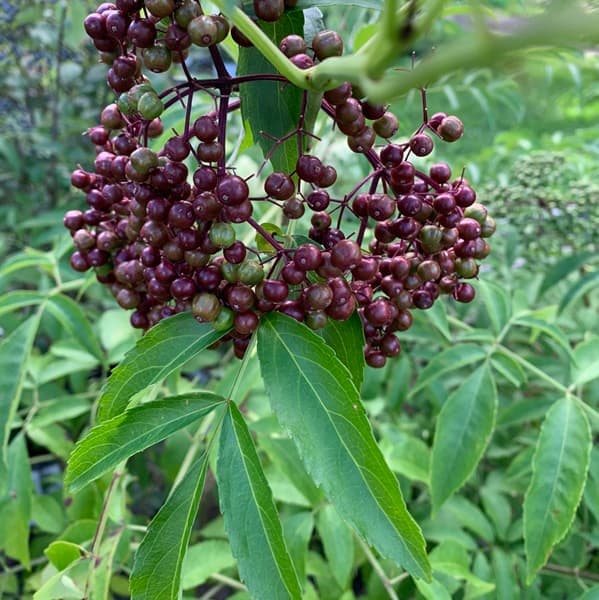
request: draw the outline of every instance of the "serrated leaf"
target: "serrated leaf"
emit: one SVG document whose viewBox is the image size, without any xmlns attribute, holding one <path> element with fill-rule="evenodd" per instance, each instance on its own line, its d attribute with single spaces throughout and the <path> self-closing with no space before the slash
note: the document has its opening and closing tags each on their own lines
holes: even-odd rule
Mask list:
<svg viewBox="0 0 599 600">
<path fill-rule="evenodd" d="M 158 382 L 222 337 L 227 332 L 217 332 L 209 323 L 199 324 L 190 313 L 185 312 L 162 321 L 150 329 L 146 335 L 138 341 L 134 348 L 127 353 L 124 359 L 111 374 L 103 388 L 98 404 L 98 420 L 103 421 L 121 413 L 127 406 L 132 396 L 153 384 Z"/>
<path fill-rule="evenodd" d="M 476 467 L 487 445 L 494 427 L 497 404 L 495 385 L 488 366 L 484 364 L 474 371 L 457 390 L 450 395 L 443 407 L 437 419 L 431 462 L 431 492 L 433 509 L 437 510 L 446 499 L 464 484 Z"/>
<path fill-rule="evenodd" d="M 297 138 L 294 136 L 281 143 L 276 141 L 293 132 L 297 128 L 301 108 L 303 91 L 287 82 L 269 81 L 253 81 L 240 85 L 241 110 L 244 121 L 248 121 L 254 139 L 262 150 L 265 156 L 269 156 L 274 170 L 289 173 L 294 172 L 299 155 Z M 304 17 L 301 11 L 286 12 L 276 23 L 259 22 L 259 26 L 270 39 L 278 45 L 282 38 L 291 34 L 303 35 Z M 254 74 L 277 74 L 276 70 L 264 56 L 254 47 L 240 48 L 237 72 L 239 76 Z"/>
<path fill-rule="evenodd" d="M 235 404 L 230 403 L 221 430 L 218 455 L 217 474 L 220 504 L 233 554 L 238 562 L 239 573 L 253 597 L 285 600 L 301 598 L 301 588 L 291 559 L 284 540 L 282 528 L 272 496 L 246 423 Z"/>
<path fill-rule="evenodd" d="M 203 489 L 208 462 L 204 453 L 201 458 L 191 467 L 179 485 L 175 488 L 159 511 L 149 524 L 147 531 L 136 553 L 130 580 L 131 594 L 132 600 L 178 600 L 181 583 L 181 573 L 193 525 L 198 509 Z"/>
<path fill-rule="evenodd" d="M 39 323 L 39 314 L 36 314 L 25 321 L 0 343 L 0 363 L 2 367 L 0 374 L 0 495 L 5 488 L 7 473 L 7 451 L 10 428 L 20 399 L 23 381 L 27 366 L 27 362 Z"/>
<path fill-rule="evenodd" d="M 354 542 L 352 533 L 349 527 L 340 517 L 333 505 L 326 505 L 318 512 L 317 525 L 318 531 L 323 544 L 325 554 L 333 575 L 342 590 L 347 588 L 353 568 L 354 558 Z"/>
<path fill-rule="evenodd" d="M 565 257 L 553 265 L 546 271 L 539 290 L 539 296 L 541 296 L 558 283 L 589 261 L 595 254 L 587 251 L 586 253 L 578 254 Z"/>
<path fill-rule="evenodd" d="M 536 446 L 533 459 L 533 475 L 524 499 L 524 536 L 526 557 L 527 585 L 531 582 L 540 568 L 545 564 L 553 548 L 567 533 L 571 525 L 584 488 L 592 444 L 589 423 L 583 410 L 576 401 L 570 398 L 565 398 L 556 402 L 548 412 L 542 426 Z"/>
<path fill-rule="evenodd" d="M 351 374 L 355 386 L 358 391 L 361 389 L 364 377 L 365 362 L 363 349 L 365 342 L 362 322 L 356 310 L 353 315 L 347 321 L 338 321 L 330 319 L 325 327 L 320 333 L 328 345 L 333 348 L 337 357 L 346 367 Z"/>
<path fill-rule="evenodd" d="M 395 561 L 416 577 L 430 578 L 430 568 L 426 556 L 424 539 L 418 526 L 408 512 L 396 479 L 386 463 L 377 445 L 357 391 L 346 368 L 320 337 L 305 326 L 281 314 L 270 314 L 262 319 L 258 334 L 258 352 L 262 373 L 273 408 L 280 422 L 290 433 L 310 474 L 335 506 L 341 517 L 345 519 L 385 557 Z"/>
<path fill-rule="evenodd" d="M 62 294 L 58 294 L 48 298 L 46 305 L 46 309 L 58 320 L 66 331 L 75 339 L 93 356 L 98 359 L 99 363 L 103 361 L 103 354 L 98 341 L 84 312 L 80 305 L 70 298 Z"/>
<path fill-rule="evenodd" d="M 412 387 L 409 395 L 412 396 L 422 389 L 439 379 L 454 371 L 482 360 L 487 356 L 485 349 L 478 345 L 466 343 L 462 343 L 451 347 L 435 355 L 421 371 L 415 386 Z"/>
<path fill-rule="evenodd" d="M 200 419 L 225 402 L 224 398 L 208 392 L 196 392 L 182 395 L 148 403 L 131 409 L 96 426 L 76 446 L 69 460 L 65 477 L 65 483 L 72 491 L 76 491 L 133 455 L 159 442 L 178 430 Z"/>
</svg>

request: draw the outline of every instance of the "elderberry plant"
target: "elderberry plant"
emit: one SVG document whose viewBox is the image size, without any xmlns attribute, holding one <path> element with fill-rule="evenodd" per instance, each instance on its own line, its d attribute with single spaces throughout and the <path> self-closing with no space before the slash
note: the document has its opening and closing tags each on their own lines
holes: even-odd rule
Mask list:
<svg viewBox="0 0 599 600">
<path fill-rule="evenodd" d="M 203 419 L 169 497 L 149 525 L 135 555 L 129 582 L 132 599 L 179 598 L 183 562 L 209 466 L 214 473 L 226 531 L 241 579 L 253 598 L 302 598 L 303 577 L 285 541 L 275 504 L 237 395 L 256 343 L 261 372 L 277 421 L 293 440 L 292 460 L 316 504 L 326 497 L 342 520 L 383 557 L 402 567 L 418 587 L 431 581 L 431 567 L 420 528 L 409 513 L 396 478 L 385 461 L 359 398 L 365 364 L 378 368 L 400 353 L 399 333 L 411 327 L 414 311 L 430 309 L 441 294 L 471 303 L 480 261 L 488 255 L 495 224 L 463 173 L 444 163 L 426 164 L 435 144 L 458 141 L 465 131 L 459 117 L 439 111 L 430 116 L 424 82 L 429 68 L 384 73 L 417 32 L 427 30 L 443 3 L 421 12 L 414 2 L 384 2 L 380 31 L 362 55 L 345 56 L 342 35 L 321 27 L 302 9 L 318 3 L 274 0 L 199 2 L 195 0 L 123 0 L 101 4 L 83 23 L 107 68 L 106 82 L 115 96 L 87 135 L 97 151 L 93 170 L 75 169 L 71 182 L 86 194 L 87 210 L 70 210 L 63 219 L 76 247 L 70 262 L 75 271 L 92 271 L 131 315 L 131 324 L 146 333 L 107 380 L 98 400 L 97 425 L 75 446 L 64 481 L 73 492 L 113 470 L 90 553 L 75 559 L 67 568 L 87 567 L 86 592 L 95 586 L 103 556 L 115 551 L 103 537 L 112 496 L 119 487 L 126 459 Z M 488 356 L 474 348 L 472 361 L 485 360 L 448 400 L 440 420 L 456 421 L 452 413 L 463 398 L 473 401 L 459 458 L 447 478 L 444 460 L 455 449 L 453 428 L 437 431 L 432 497 L 435 510 L 468 479 L 483 453 L 493 427 L 497 398 Z M 194 391 L 156 400 L 141 394 L 203 350 L 230 341 L 242 364 L 228 395 Z M 317 112 L 335 134 L 347 138 L 347 152 L 366 165 L 369 172 L 342 190 L 335 165 L 319 157 L 314 127 Z M 398 138 L 399 118 L 386 104 L 399 91 L 398 76 L 421 91 L 422 117 L 407 140 Z M 579 463 L 588 462 L 588 422 L 569 396 L 551 415 L 574 425 Z M 244 172 L 237 148 L 230 148 L 228 132 L 238 121 L 265 156 L 256 172 Z M 567 526 L 560 518 L 559 529 L 527 544 L 527 578 L 532 579 Z M 576 510 L 587 468 L 571 477 L 571 493 L 561 510 L 566 516 Z M 487 40 L 483 53 L 468 60 L 497 61 L 506 42 L 498 35 Z M 168 130 L 168 115 L 183 107 L 183 127 Z M 196 72 L 194 57 L 202 51 L 212 64 L 205 72 Z M 277 225 L 261 221 L 265 205 L 278 213 Z M 546 494 L 536 484 L 533 505 L 541 505 Z M 224 57 L 239 54 L 235 74 Z M 551 22 L 544 22 L 536 29 L 552 35 Z M 533 531 L 541 510 L 530 510 Z M 511 39 L 516 49 L 524 35 L 521 31 Z M 451 360 L 463 361 L 458 346 Z"/>
</svg>

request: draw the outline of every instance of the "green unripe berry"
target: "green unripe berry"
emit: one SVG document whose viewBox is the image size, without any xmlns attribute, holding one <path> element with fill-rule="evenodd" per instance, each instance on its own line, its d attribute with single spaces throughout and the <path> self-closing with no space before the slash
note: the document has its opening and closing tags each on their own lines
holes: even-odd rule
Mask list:
<svg viewBox="0 0 599 600">
<path fill-rule="evenodd" d="M 481 225 L 481 237 L 485 238 L 490 237 L 495 233 L 496 229 L 496 224 L 495 220 L 491 217 L 487 216 Z"/>
<path fill-rule="evenodd" d="M 151 120 L 160 116 L 164 110 L 164 106 L 162 101 L 155 92 L 146 92 L 141 97 L 138 103 L 138 111 L 144 119 Z"/>
<path fill-rule="evenodd" d="M 126 92 L 121 94 L 118 98 L 116 103 L 118 108 L 122 114 L 129 116 L 137 111 L 137 103 L 132 100 L 128 92 Z"/>
<path fill-rule="evenodd" d="M 131 102 L 137 107 L 138 103 L 140 99 L 145 93 L 150 92 L 155 93 L 152 87 L 149 83 L 142 83 L 134 86 L 127 92 L 126 92 Z"/>
<path fill-rule="evenodd" d="M 222 307 L 215 319 L 212 323 L 215 330 L 221 332 L 227 331 L 233 326 L 234 320 L 234 312 L 230 309 L 226 307 Z"/>
<path fill-rule="evenodd" d="M 148 11 L 153 15 L 160 18 L 165 18 L 172 14 L 175 8 L 175 4 L 174 0 L 145 0 L 145 6 Z"/>
<path fill-rule="evenodd" d="M 419 239 L 425 251 L 430 254 L 439 251 L 441 248 L 443 236 L 442 230 L 438 227 L 434 225 L 426 225 L 422 227 L 419 235 Z"/>
<path fill-rule="evenodd" d="M 264 270 L 262 265 L 255 260 L 249 259 L 239 265 L 239 280 L 243 283 L 250 286 L 259 284 L 264 279 Z"/>
<path fill-rule="evenodd" d="M 192 42 L 197 45 L 203 47 L 207 47 L 216 43 L 219 33 L 219 27 L 212 17 L 205 15 L 200 15 L 192 20 L 188 25 L 187 30 Z"/>
<path fill-rule="evenodd" d="M 236 235 L 233 227 L 230 223 L 218 222 L 213 224 L 209 232 L 209 239 L 214 245 L 220 248 L 228 248 L 236 241 Z"/>
<path fill-rule="evenodd" d="M 321 329 L 325 327 L 328 321 L 328 316 L 324 310 L 319 310 L 321 311 L 308 312 L 305 318 L 305 321 L 309 328 L 313 330 L 317 330 Z"/>
<path fill-rule="evenodd" d="M 478 273 L 478 266 L 474 258 L 457 258 L 455 262 L 455 270 L 457 274 L 461 277 L 466 278 L 471 278 L 475 277 Z"/>
<path fill-rule="evenodd" d="M 156 44 L 149 48 L 146 48 L 143 52 L 143 58 L 144 64 L 151 72 L 159 73 L 167 71 L 170 67 L 172 63 L 172 55 L 170 50 L 163 44 Z"/>
<path fill-rule="evenodd" d="M 241 265 L 227 262 L 224 262 L 221 266 L 221 271 L 223 278 L 227 281 L 231 283 L 236 283 L 240 280 L 239 273 L 239 266 Z"/>
<path fill-rule="evenodd" d="M 147 174 L 150 170 L 155 168 L 158 166 L 159 162 L 157 154 L 152 149 L 145 147 L 134 150 L 130 156 L 131 164 L 136 171 L 142 174 Z"/>
<path fill-rule="evenodd" d="M 488 214 L 485 206 L 476 202 L 464 209 L 464 217 L 472 218 L 479 222 L 481 226 L 485 223 Z"/>
<path fill-rule="evenodd" d="M 201 12 L 200 6 L 194 0 L 186 0 L 180 7 L 175 10 L 174 17 L 177 24 L 182 28 L 186 29 L 191 21 L 196 17 L 200 16 Z"/>
<path fill-rule="evenodd" d="M 206 293 L 202 293 L 194 296 L 191 307 L 191 311 L 194 317 L 198 318 L 205 322 L 212 322 L 216 319 L 222 308 L 222 306 L 219 300 L 214 294 Z"/>
</svg>

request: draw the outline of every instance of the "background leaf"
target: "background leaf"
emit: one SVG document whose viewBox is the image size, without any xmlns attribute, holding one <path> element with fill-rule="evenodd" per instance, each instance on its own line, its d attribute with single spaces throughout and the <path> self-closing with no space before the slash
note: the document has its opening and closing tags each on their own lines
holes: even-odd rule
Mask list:
<svg viewBox="0 0 599 600">
<path fill-rule="evenodd" d="M 220 503 L 233 553 L 238 562 L 239 573 L 253 597 L 285 600 L 301 598 L 301 590 L 293 564 L 283 538 L 283 531 L 269 487 L 245 421 L 234 403 L 230 403 L 223 424 L 220 436 L 217 470 Z"/>
<path fill-rule="evenodd" d="M 98 403 L 98 421 L 108 419 L 122 412 L 127 406 L 132 396 L 151 385 L 158 382 L 222 337 L 227 332 L 216 332 L 210 324 L 199 324 L 190 313 L 185 312 L 162 321 L 152 328 L 148 332 L 125 357 L 112 373 L 104 387 Z"/>
<path fill-rule="evenodd" d="M 437 510 L 445 500 L 467 480 L 480 460 L 490 438 L 494 426 L 497 404 L 495 385 L 488 366 L 484 364 L 472 373 L 455 392 L 450 395 L 438 416 L 432 452 L 431 469 L 431 491 L 433 510 Z"/>
<path fill-rule="evenodd" d="M 94 427 L 83 440 L 78 443 L 70 457 L 65 478 L 66 483 L 72 491 L 79 489 L 131 456 L 157 443 L 176 431 L 198 420 L 225 402 L 222 397 L 206 392 L 196 392 L 156 401 L 133 408 L 117 416 Z"/>
<path fill-rule="evenodd" d="M 25 321 L 0 343 L 0 449 L 1 453 L 0 460 L 0 495 L 5 488 L 7 473 L 7 448 L 10 429 L 20 398 L 23 381 L 27 367 L 28 358 L 39 323 L 39 312 Z"/>
<path fill-rule="evenodd" d="M 306 327 L 281 314 L 270 314 L 262 319 L 258 334 L 258 352 L 262 373 L 273 408 L 282 425 L 290 432 L 310 473 L 336 507 L 340 515 L 351 523 L 365 539 L 372 543 L 382 555 L 395 561 L 415 576 L 429 578 L 430 574 L 421 531 L 408 512 L 396 479 L 386 463 L 376 443 L 357 392 L 346 369 L 320 337 Z"/>
<path fill-rule="evenodd" d="M 182 481 L 174 490 L 149 525 L 146 533 L 136 553 L 130 580 L 132 600 L 176 600 L 179 596 L 182 566 L 203 490 L 208 461 L 205 453 L 189 470 Z"/>
<path fill-rule="evenodd" d="M 589 464 L 591 447 L 591 432 L 585 413 L 576 401 L 570 398 L 565 398 L 556 402 L 548 412 L 541 428 L 533 459 L 533 475 L 524 500 L 524 538 L 527 561 L 526 570 L 526 581 L 530 584 L 539 569 L 545 564 L 552 549 L 566 534 L 571 525 L 582 494 Z"/>
</svg>

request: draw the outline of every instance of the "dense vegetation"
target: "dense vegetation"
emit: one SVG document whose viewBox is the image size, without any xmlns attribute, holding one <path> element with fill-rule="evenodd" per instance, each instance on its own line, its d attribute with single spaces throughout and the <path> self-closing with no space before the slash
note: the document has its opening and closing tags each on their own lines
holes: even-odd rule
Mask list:
<svg viewBox="0 0 599 600">
<path fill-rule="evenodd" d="M 284 436 L 270 406 L 257 354 L 250 351 L 240 363 L 227 346 L 203 351 L 142 391 L 143 402 L 195 394 L 199 389 L 231 398 L 240 406 L 243 420 L 232 413 L 230 437 L 246 422 L 260 459 L 280 516 L 285 544 L 306 598 L 591 598 L 598 593 L 599 455 L 590 444 L 599 427 L 599 338 L 597 166 L 599 101 L 595 76 L 599 65 L 593 49 L 536 51 L 502 69 L 486 66 L 452 73 L 428 87 L 429 110 L 459 114 L 466 130 L 458 144 L 440 145 L 421 164 L 448 161 L 458 174 L 462 167 L 499 226 L 477 281 L 475 302 L 462 305 L 441 297 L 430 310 L 415 311 L 412 327 L 399 334 L 403 352 L 380 369 L 366 369 L 360 395 L 382 454 L 397 477 L 408 508 L 426 538 L 433 580 L 415 579 L 356 535 L 310 478 L 291 438 Z M 85 207 L 85 198 L 70 186 L 70 173 L 77 165 L 92 170 L 94 155 L 85 133 L 115 96 L 105 84 L 106 71 L 80 25 L 95 3 L 37 0 L 26 5 L 3 1 L 0 19 L 0 307 L 0 421 L 4 446 L 0 477 L 0 598 L 128 598 L 134 558 L 150 522 L 173 490 L 183 499 L 192 477 L 206 479 L 182 572 L 183 598 L 250 598 L 245 586 L 256 582 L 230 552 L 234 534 L 221 515 L 226 490 L 217 490 L 216 453 L 210 451 L 216 417 L 199 421 L 181 403 L 190 424 L 131 458 L 125 467 L 88 476 L 89 485 L 64 486 L 65 466 L 75 446 L 96 422 L 97 403 L 108 375 L 141 338 L 108 291 L 92 275 L 71 270 L 72 239 L 62 224 L 66 210 Z M 347 189 L 369 173 L 323 117 L 315 123 L 316 152 L 338 167 L 337 189 Z M 472 10 L 459 2 L 448 2 L 444 13 L 427 36 L 415 43 L 416 56 L 473 34 Z M 375 27 L 377 12 L 357 5 L 342 9 L 321 2 L 326 26 L 344 33 L 348 52 L 364 43 Z M 407 140 L 421 118 L 421 94 L 413 91 L 393 101 L 390 108 L 399 118 L 398 139 Z M 546 2 L 494 2 L 486 15 L 510 29 L 517 20 L 544 11 Z M 239 146 L 239 170 L 255 173 L 263 162 L 260 149 L 244 142 L 241 122 L 228 128 L 230 147 Z M 555 475 L 550 493 L 538 482 L 549 460 L 562 450 L 570 462 Z M 168 117 L 159 145 L 185 122 L 183 108 Z M 210 68 L 203 53 L 196 52 L 192 64 L 197 71 Z M 549 506 L 551 514 L 534 523 L 535 508 Z M 184 328 L 167 352 L 188 342 Z M 212 106 L 198 98 L 198 115 Z M 152 332 L 144 338 L 146 352 L 152 346 Z M 209 460 L 195 462 L 206 449 Z"/>
</svg>

